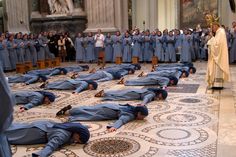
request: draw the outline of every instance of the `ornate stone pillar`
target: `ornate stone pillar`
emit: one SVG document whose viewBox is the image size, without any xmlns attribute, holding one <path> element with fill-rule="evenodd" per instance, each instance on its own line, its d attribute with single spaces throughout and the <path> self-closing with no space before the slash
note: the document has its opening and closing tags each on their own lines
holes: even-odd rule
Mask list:
<svg viewBox="0 0 236 157">
<path fill-rule="evenodd" d="M 28 0 L 6 0 L 6 13 L 7 17 L 6 20 L 7 24 L 7 28 L 6 29 L 10 31 L 8 32 L 28 32 L 30 31 L 29 26 L 29 9 Z"/>
<path fill-rule="evenodd" d="M 122 20 L 124 17 L 127 21 L 128 19 L 128 8 L 126 4 L 127 11 L 122 12 L 122 10 L 125 5 L 122 4 L 126 3 L 128 4 L 127 0 L 86 0 L 86 10 L 88 22 L 87 28 L 85 32 L 96 32 L 98 28 L 102 29 L 102 31 L 107 32 L 113 32 L 119 30 L 127 29 L 128 27 L 127 22 L 129 21 L 123 22 Z"/>
</svg>

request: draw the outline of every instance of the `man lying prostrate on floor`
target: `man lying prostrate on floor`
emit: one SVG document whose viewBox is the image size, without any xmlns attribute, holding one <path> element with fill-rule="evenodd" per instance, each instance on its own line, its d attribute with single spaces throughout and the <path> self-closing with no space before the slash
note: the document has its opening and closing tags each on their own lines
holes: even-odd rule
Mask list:
<svg viewBox="0 0 236 157">
<path fill-rule="evenodd" d="M 140 77 L 149 77 L 156 76 L 165 77 L 169 77 L 173 76 L 171 77 L 177 77 L 175 78 L 179 79 L 183 77 L 188 76 L 188 72 L 185 72 L 185 75 L 184 73 L 183 75 L 184 72 L 182 72 L 178 70 L 160 70 L 162 71 L 158 71 L 150 72 L 145 75 L 144 72 L 142 72 L 137 76 Z"/>
<path fill-rule="evenodd" d="M 103 97 L 102 100 L 105 101 L 121 101 L 138 100 L 142 100 L 144 101 L 140 104 L 142 105 L 146 105 L 150 102 L 156 100 L 164 100 L 166 99 L 168 95 L 167 91 L 164 90 L 159 88 L 149 88 L 145 89 L 130 89 L 120 90 L 106 91 L 106 92 L 103 90 L 96 94 L 95 97 Z"/>
<path fill-rule="evenodd" d="M 187 63 L 178 63 L 164 64 L 159 64 L 158 67 L 186 67 L 184 66 L 190 67 L 194 67 L 193 63 L 189 63 L 185 62 Z"/>
<path fill-rule="evenodd" d="M 154 70 L 154 71 L 169 70 L 178 70 L 184 72 L 182 73 L 187 72 L 191 74 L 197 73 L 196 72 L 196 68 L 194 67 L 182 66 L 168 67 L 163 67 L 159 66 L 161 67 L 157 66 Z"/>
<path fill-rule="evenodd" d="M 72 123 L 68 122 L 64 123 L 57 123 L 49 121 L 35 121 L 37 122 L 27 123 L 14 123 L 8 128 L 6 132 L 5 131 L 7 137 L 10 144 L 15 145 L 27 145 L 42 144 L 46 144 L 44 148 L 41 150 L 32 154 L 33 157 L 47 157 L 49 156 L 55 151 L 66 144 L 78 143 L 82 144 L 86 144 L 90 137 L 90 133 L 87 127 L 79 123 Z"/>
<path fill-rule="evenodd" d="M 44 104 L 48 105 L 49 104 L 55 101 L 56 96 L 53 93 L 44 91 L 21 91 L 17 92 L 14 92 L 13 95 L 15 97 L 16 103 L 24 106 L 20 107 L 20 112 L 24 112 L 22 111 L 28 110 L 34 107 Z"/>
<path fill-rule="evenodd" d="M 134 72 L 136 71 L 130 68 L 121 68 L 116 67 L 112 68 L 106 68 L 102 70 L 99 71 L 105 71 L 112 74 L 117 73 L 121 74 L 122 77 L 126 75 L 132 74 L 136 73 Z"/>
<path fill-rule="evenodd" d="M 39 87 L 41 88 L 55 90 L 75 90 L 72 93 L 74 94 L 79 93 L 86 90 L 96 90 L 98 86 L 99 85 L 95 82 L 91 80 L 86 80 L 84 81 L 76 79 L 71 79 L 67 80 L 61 80 L 53 82 L 47 83 L 45 83 Z"/>
<path fill-rule="evenodd" d="M 39 82 L 45 82 L 47 79 L 47 77 L 43 75 L 39 75 L 27 74 L 23 74 L 25 75 L 10 76 L 8 78 L 8 82 L 11 83 L 25 83 L 23 84 L 27 85 Z"/>
<path fill-rule="evenodd" d="M 179 80 L 175 77 L 169 76 L 171 77 L 163 77 L 155 76 L 152 76 L 148 77 L 142 77 L 135 79 L 131 79 L 126 81 L 122 78 L 118 83 L 119 84 L 124 84 L 126 86 L 143 86 L 156 85 L 162 87 L 173 86 L 177 85 L 178 81 Z"/>
<path fill-rule="evenodd" d="M 47 69 L 35 70 L 28 71 L 27 74 L 34 75 L 39 75 L 48 76 L 61 75 L 65 75 L 69 72 L 64 68 L 55 68 L 51 69 Z"/>
<path fill-rule="evenodd" d="M 107 126 L 108 131 L 111 132 L 115 131 L 123 125 L 133 120 L 143 120 L 147 115 L 148 117 L 148 110 L 146 106 L 132 106 L 128 104 L 123 104 L 125 105 L 111 103 L 108 103 L 104 104 L 98 104 L 94 106 L 85 106 L 77 107 L 73 108 L 69 105 L 65 107 L 58 112 L 57 111 L 57 116 L 65 115 L 69 115 L 70 117 L 69 121 L 91 121 L 112 120 L 116 120 L 116 122 L 112 125 Z"/>
<path fill-rule="evenodd" d="M 129 68 L 135 70 L 140 70 L 141 68 L 140 64 L 133 64 L 127 63 L 123 63 L 121 64 L 117 64 L 111 65 L 107 67 L 102 68 L 104 69 L 109 68 L 114 68 L 114 67 L 126 69 Z"/>
<path fill-rule="evenodd" d="M 83 74 L 79 75 L 79 74 L 75 76 L 77 78 L 75 79 L 82 80 L 92 80 L 98 82 L 103 82 L 113 80 L 117 80 L 121 78 L 123 76 L 119 73 L 111 73 L 104 71 L 96 71 L 95 73 L 87 74 Z"/>
</svg>

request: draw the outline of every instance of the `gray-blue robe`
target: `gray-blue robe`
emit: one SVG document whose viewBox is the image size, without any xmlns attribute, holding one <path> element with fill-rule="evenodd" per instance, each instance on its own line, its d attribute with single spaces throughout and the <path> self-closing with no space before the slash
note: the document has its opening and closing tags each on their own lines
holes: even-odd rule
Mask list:
<svg viewBox="0 0 236 157">
<path fill-rule="evenodd" d="M 51 155 L 57 149 L 65 144 L 69 144 L 71 140 L 72 133 L 68 131 L 62 129 L 54 128 L 53 127 L 55 123 L 54 122 L 46 121 L 37 121 L 39 122 L 34 122 L 30 124 L 24 123 L 16 123 L 12 124 L 10 128 L 6 131 L 6 134 L 8 138 L 10 144 L 17 145 L 23 145 L 42 144 L 46 144 L 44 148 L 41 150 L 35 153 L 33 153 L 33 155 L 37 155 L 41 157 L 47 157 Z"/>
<path fill-rule="evenodd" d="M 131 47 L 132 41 L 131 37 L 127 37 L 126 39 L 126 36 L 123 40 L 123 57 L 122 58 L 124 63 L 130 63 L 132 58 L 132 54 Z"/>
<path fill-rule="evenodd" d="M 24 55 L 25 53 L 24 60 L 27 61 L 32 61 L 32 58 L 30 50 L 30 45 L 29 47 L 30 42 L 27 40 L 22 41 L 24 42 Z"/>
<path fill-rule="evenodd" d="M 45 75 L 50 75 L 54 69 L 48 68 L 48 69 L 34 70 L 28 71 L 27 74 L 34 75 L 42 75 L 47 76 Z M 60 73 L 58 71 L 55 72 Z"/>
<path fill-rule="evenodd" d="M 85 40 L 87 46 L 86 47 L 86 54 L 85 52 L 86 60 L 87 62 L 91 62 L 95 60 L 94 43 L 95 45 L 94 37 L 86 37 Z"/>
<path fill-rule="evenodd" d="M 110 37 L 106 37 L 104 42 L 105 46 L 105 60 L 108 62 L 113 62 L 113 48 L 112 44 L 113 46 L 112 38 Z"/>
<path fill-rule="evenodd" d="M 72 80 L 74 79 L 70 79 L 68 80 L 64 80 L 52 82 L 48 83 L 45 88 L 47 89 L 60 90 L 74 90 L 74 92 L 79 93 L 85 90 L 87 90 L 88 86 L 88 83 L 86 81 L 76 80 L 78 79 Z"/>
<path fill-rule="evenodd" d="M 151 35 L 147 35 L 149 36 L 144 36 L 144 40 L 143 38 L 144 42 L 144 46 L 143 59 L 144 62 L 150 62 L 152 60 L 153 54 L 153 50 L 152 46 Z"/>
<path fill-rule="evenodd" d="M 125 86 L 141 86 L 156 85 L 164 87 L 162 86 L 168 86 L 168 85 L 170 81 L 170 79 L 165 77 L 153 76 L 155 77 L 144 77 L 136 79 L 132 79 L 128 80 L 125 82 Z"/>
<path fill-rule="evenodd" d="M 17 44 L 16 50 L 17 58 L 17 62 L 20 63 L 24 63 L 25 62 L 24 55 L 25 57 L 24 45 L 24 41 L 21 39 L 15 39 L 15 43 Z"/>
<path fill-rule="evenodd" d="M 83 46 L 84 46 L 84 38 L 82 37 L 77 37 L 75 41 L 75 45 L 76 55 L 76 61 L 79 62 L 83 62 L 81 61 L 85 62 L 86 61 L 85 56 L 85 50 Z"/>
<path fill-rule="evenodd" d="M 109 73 L 118 73 L 122 75 L 120 76 L 123 76 L 128 75 L 129 71 L 127 71 L 127 70 L 120 67 L 111 67 L 109 68 L 109 67 L 104 69 L 101 71 L 105 71 Z"/>
<path fill-rule="evenodd" d="M 23 107 L 27 109 L 30 109 L 37 106 L 42 105 L 44 100 L 44 96 L 40 93 L 39 92 L 27 91 L 22 91 L 18 92 L 14 92 L 13 94 L 15 98 L 16 102 L 16 104 L 21 104 L 25 105 Z"/>
<path fill-rule="evenodd" d="M 193 45 L 196 58 L 197 59 L 201 58 L 200 57 L 200 32 L 194 32 L 193 35 Z"/>
<path fill-rule="evenodd" d="M 168 77 L 172 76 L 177 78 L 178 79 L 181 77 L 182 73 L 181 71 L 177 70 L 159 70 L 161 71 L 156 71 L 148 73 L 147 76 L 148 77 L 157 76 L 164 77 Z"/>
<path fill-rule="evenodd" d="M 196 55 L 194 49 L 194 37 L 192 33 L 191 36 L 190 41 L 190 45 L 191 57 L 194 62 L 196 59 Z"/>
<path fill-rule="evenodd" d="M 166 47 L 165 61 L 167 62 L 171 61 L 169 62 L 176 62 L 176 58 L 175 45 L 175 37 L 173 36 L 168 36 L 166 37 L 167 49 Z"/>
<path fill-rule="evenodd" d="M 14 48 L 15 41 L 14 43 L 14 41 L 12 42 L 8 41 L 7 43 L 7 47 L 9 55 L 10 65 L 11 63 L 11 67 L 12 71 L 14 69 L 16 69 L 16 65 L 18 58 L 17 60 L 16 48 Z"/>
<path fill-rule="evenodd" d="M 7 84 L 5 77 L 1 68 L 0 69 L 0 91 L 1 101 L 0 108 L 1 106 L 0 113 L 0 156 L 3 157 L 11 157 L 11 151 L 8 141 L 4 132 L 5 132 L 7 128 L 11 125 L 13 118 L 13 106 L 15 105 L 15 101 L 14 98 L 11 93 L 10 89 Z"/>
<path fill-rule="evenodd" d="M 173 66 L 171 67 L 158 67 L 155 69 L 156 71 L 169 70 L 177 70 L 182 72 L 185 71 L 189 72 L 190 68 L 187 66 Z"/>
<path fill-rule="evenodd" d="M 132 57 L 140 57 L 142 54 L 141 46 L 142 42 L 142 36 L 140 35 L 134 35 L 132 39 L 133 41 L 132 53 Z"/>
<path fill-rule="evenodd" d="M 232 63 L 236 61 L 236 32 L 234 32 L 234 34 L 232 36 L 232 41 L 230 53 L 230 60 L 229 58 L 230 62 L 231 63 Z"/>
<path fill-rule="evenodd" d="M 97 72 L 90 74 L 78 75 L 80 76 L 76 79 L 83 80 L 93 80 L 97 82 L 101 82 L 113 80 L 113 78 L 112 74 L 109 73 L 105 71 L 97 71 Z"/>
<path fill-rule="evenodd" d="M 31 55 L 32 59 L 31 57 L 32 61 L 31 59 L 33 66 L 36 66 L 37 64 L 37 59 L 38 61 L 37 55 L 37 51 L 35 47 L 36 45 L 36 41 L 32 39 L 30 39 L 29 42 L 29 47 Z"/>
<path fill-rule="evenodd" d="M 0 65 L 1 64 L 0 66 L 2 66 L 3 70 L 11 70 L 11 64 L 9 58 L 9 54 L 7 49 L 7 45 L 6 41 L 2 41 L 1 43 L 0 41 L 0 63 L 1 61 Z"/>
<path fill-rule="evenodd" d="M 182 49 L 183 35 L 181 34 L 177 35 L 175 37 L 175 47 L 176 53 L 181 54 L 182 53 Z"/>
<path fill-rule="evenodd" d="M 113 61 L 117 60 L 116 59 L 116 57 L 122 57 L 122 51 L 123 53 L 122 46 L 122 42 L 123 40 L 121 34 L 120 36 L 114 35 L 113 37 L 112 35 L 113 47 L 113 53 L 114 51 L 113 56 Z"/>
<path fill-rule="evenodd" d="M 187 62 L 191 63 L 192 62 L 191 53 L 191 47 L 190 49 L 191 45 L 190 47 L 191 41 L 191 36 L 189 35 L 183 35 L 182 51 L 180 58 L 180 61 L 183 62 Z"/>
<path fill-rule="evenodd" d="M 43 43 L 43 47 L 45 51 L 45 59 L 54 59 L 55 57 L 55 55 L 54 54 L 50 52 L 48 44 L 49 43 L 49 39 L 47 37 L 43 36 L 41 36 L 41 39 Z"/>
<path fill-rule="evenodd" d="M 106 68 L 121 68 L 125 69 L 129 68 L 135 70 L 136 70 L 134 65 L 129 63 L 124 63 L 120 64 L 117 64 L 111 65 L 108 67 Z"/>
<path fill-rule="evenodd" d="M 164 55 L 163 42 L 162 38 L 164 37 L 160 36 L 156 36 L 155 41 L 156 39 L 155 50 L 155 56 L 157 56 L 159 61 L 163 62 L 164 60 Z"/>
<path fill-rule="evenodd" d="M 40 38 L 39 37 L 36 41 L 36 44 L 38 48 L 37 56 L 38 60 L 45 60 L 46 58 L 46 52 L 45 52 L 43 40 Z"/>
<path fill-rule="evenodd" d="M 32 84 L 37 82 L 39 78 L 39 77 L 38 75 L 34 75 L 27 74 L 23 75 L 13 76 L 8 77 L 8 82 L 11 83 L 24 83 L 28 85 L 28 84 Z"/>
<path fill-rule="evenodd" d="M 135 107 L 124 105 L 122 107 L 122 105 L 111 103 L 107 103 L 103 104 L 98 104 L 94 106 L 83 106 L 75 108 L 74 108 L 69 112 L 70 116 L 70 121 L 77 121 L 75 120 L 82 121 L 94 121 L 109 120 L 113 120 L 117 119 L 113 125 L 106 126 L 109 127 L 107 128 L 113 127 L 118 129 L 119 128 L 123 125 L 135 119 L 136 116 L 132 110 Z"/>
<path fill-rule="evenodd" d="M 106 100 L 113 101 L 120 100 L 124 101 L 133 100 L 143 100 L 142 104 L 145 105 L 150 102 L 153 101 L 156 95 L 152 92 L 146 89 L 125 89 L 127 90 L 122 90 L 106 91 L 104 94 L 103 98 L 104 102 Z"/>
</svg>

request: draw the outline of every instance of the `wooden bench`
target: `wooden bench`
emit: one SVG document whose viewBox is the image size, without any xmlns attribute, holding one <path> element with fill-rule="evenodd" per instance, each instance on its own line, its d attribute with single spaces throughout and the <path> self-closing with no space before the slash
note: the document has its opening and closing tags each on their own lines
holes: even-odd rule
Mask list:
<svg viewBox="0 0 236 157">
<path fill-rule="evenodd" d="M 38 59 L 37 64 L 38 69 L 45 69 L 45 61 L 43 60 L 39 60 Z"/>
<path fill-rule="evenodd" d="M 121 64 L 122 62 L 122 57 L 116 57 L 116 64 Z"/>
<path fill-rule="evenodd" d="M 25 61 L 25 70 L 26 72 L 32 70 L 33 69 L 33 65 L 31 61 L 27 61 L 26 63 Z"/>
<path fill-rule="evenodd" d="M 25 73 L 26 72 L 25 69 L 25 64 L 23 63 L 17 63 L 16 66 L 16 73 Z"/>
<path fill-rule="evenodd" d="M 132 57 L 132 63 L 134 64 L 138 64 L 139 62 L 139 58 L 137 57 Z"/>
<path fill-rule="evenodd" d="M 45 62 L 45 67 L 48 68 L 52 68 L 52 60 L 50 59 L 46 59 Z"/>
<path fill-rule="evenodd" d="M 152 65 L 154 66 L 158 64 L 158 57 L 154 56 L 152 58 Z"/>
</svg>

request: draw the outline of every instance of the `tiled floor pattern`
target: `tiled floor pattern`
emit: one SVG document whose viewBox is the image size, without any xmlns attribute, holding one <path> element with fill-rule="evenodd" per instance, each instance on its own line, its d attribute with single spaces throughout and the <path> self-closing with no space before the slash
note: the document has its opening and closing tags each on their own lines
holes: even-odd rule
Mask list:
<svg viewBox="0 0 236 157">
<path fill-rule="evenodd" d="M 124 126 L 113 133 L 106 132 L 106 125 L 114 121 L 94 122 L 85 122 L 91 126 L 91 139 L 87 145 L 78 145 L 80 144 L 66 146 L 55 152 L 52 157 L 87 157 L 91 156 L 104 157 L 116 157 L 120 156 L 139 157 L 217 157 L 218 142 L 217 138 L 219 126 L 220 102 L 224 101 L 222 93 L 216 92 L 207 92 L 205 80 L 206 66 L 205 62 L 196 62 L 197 73 L 185 79 L 181 79 L 178 86 L 167 88 L 169 95 L 166 101 L 153 102 L 148 105 L 151 114 L 143 121 L 134 121 Z M 23 113 L 17 113 L 18 107 L 16 107 L 14 116 L 16 122 L 29 122 L 46 119 L 58 122 L 63 122 L 67 120 L 67 117 L 57 118 L 54 114 L 62 107 L 69 104 L 73 106 L 92 105 L 102 102 L 100 98 L 94 98 L 94 94 L 102 89 L 123 89 L 132 88 L 116 84 L 116 81 L 100 83 L 97 91 L 86 91 L 77 95 L 71 94 L 71 91 L 54 91 L 58 97 L 56 102 L 48 106 L 45 105 L 35 108 Z M 32 152 L 40 150 L 44 145 L 28 145 L 26 146 L 12 146 L 12 151 L 15 157 L 30 156 Z M 39 84 L 34 84 L 29 86 L 13 85 L 11 89 L 16 90 L 28 89 L 31 90 L 38 90 Z M 236 130 L 235 122 L 226 126 L 224 133 L 232 129 Z M 146 72 L 150 71 L 152 65 L 142 65 L 142 70 Z M 222 134 L 222 139 L 227 138 L 236 140 L 235 134 L 231 135 L 228 133 L 226 138 Z M 236 85 L 234 80 L 232 87 L 234 96 L 236 97 Z M 124 77 L 126 79 L 135 77 L 142 71 L 138 71 L 133 75 Z M 64 78 L 65 76 L 53 77 L 50 81 Z M 128 102 L 136 105 L 139 101 Z M 127 103 L 125 102 L 116 102 L 119 103 Z M 141 87 L 133 87 L 136 88 L 143 88 Z M 236 145 L 236 142 L 232 144 Z"/>
</svg>

